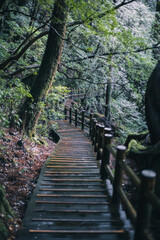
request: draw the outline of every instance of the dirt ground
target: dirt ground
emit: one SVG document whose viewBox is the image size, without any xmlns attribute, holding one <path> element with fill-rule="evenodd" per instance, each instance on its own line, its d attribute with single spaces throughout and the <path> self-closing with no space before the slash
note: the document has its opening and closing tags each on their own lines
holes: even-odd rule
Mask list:
<svg viewBox="0 0 160 240">
<path fill-rule="evenodd" d="M 6 197 L 10 204 L 15 216 L 10 218 L 7 222 L 8 229 L 10 234 L 8 240 L 12 240 L 15 239 L 16 233 L 21 227 L 22 219 L 29 199 L 34 188 L 41 169 L 44 163 L 47 159 L 54 149 L 55 143 L 49 139 L 45 139 L 45 144 L 39 144 L 33 141 L 26 137 L 22 141 L 22 137 L 20 133 L 14 129 L 7 129 L 4 136 L 0 138 L 0 185 L 4 186 Z"/>
</svg>

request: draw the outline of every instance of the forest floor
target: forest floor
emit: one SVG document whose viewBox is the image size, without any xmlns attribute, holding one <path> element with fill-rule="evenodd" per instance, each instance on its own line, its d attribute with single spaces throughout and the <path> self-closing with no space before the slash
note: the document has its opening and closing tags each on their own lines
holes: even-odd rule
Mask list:
<svg viewBox="0 0 160 240">
<path fill-rule="evenodd" d="M 9 202 L 12 209 L 14 213 L 14 217 L 11 217 L 9 221 L 7 220 L 6 224 L 8 228 L 10 236 L 9 236 L 8 240 L 12 240 L 15 239 L 16 233 L 21 227 L 22 223 L 22 219 L 28 202 L 30 198 L 32 192 L 34 188 L 41 169 L 44 163 L 52 152 L 54 150 L 55 144 L 52 140 L 45 139 L 45 144 L 39 144 L 34 141 L 32 141 L 25 136 L 22 142 L 22 134 L 14 129 L 6 129 L 4 136 L 0 138 L 0 185 L 4 186 L 6 197 Z M 0 216 L 1 217 L 5 216 Z"/>
</svg>

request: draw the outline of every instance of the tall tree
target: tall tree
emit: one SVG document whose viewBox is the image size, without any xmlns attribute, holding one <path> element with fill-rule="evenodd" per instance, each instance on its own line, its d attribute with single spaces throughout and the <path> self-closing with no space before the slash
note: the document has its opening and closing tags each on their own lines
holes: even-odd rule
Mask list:
<svg viewBox="0 0 160 240">
<path fill-rule="evenodd" d="M 160 32 L 159 34 L 160 28 L 160 0 L 157 0 L 156 3 L 156 8 L 155 17 L 155 21 L 153 27 L 153 32 L 156 43 L 160 42 Z M 153 54 L 155 59 L 160 60 L 160 56 L 159 49 L 153 49 Z"/>
<path fill-rule="evenodd" d="M 66 0 L 56 0 L 54 5 L 48 38 L 44 54 L 39 71 L 38 72 L 37 77 L 31 89 L 31 93 L 34 99 L 27 98 L 23 105 L 20 113 L 21 117 L 25 122 L 25 127 L 27 131 L 30 135 L 34 134 L 37 122 L 41 113 L 42 106 L 46 98 L 48 92 L 53 82 L 61 56 L 66 29 L 66 24 L 68 12 L 68 5 Z"/>
</svg>

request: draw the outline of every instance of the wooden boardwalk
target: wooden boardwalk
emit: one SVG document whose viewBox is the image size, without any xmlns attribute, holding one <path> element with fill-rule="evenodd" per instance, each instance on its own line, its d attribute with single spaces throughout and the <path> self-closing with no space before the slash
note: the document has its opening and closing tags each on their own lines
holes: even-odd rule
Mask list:
<svg viewBox="0 0 160 240">
<path fill-rule="evenodd" d="M 92 240 L 96 239 L 101 240 L 116 240 L 121 239 L 125 240 L 133 239 L 133 234 L 122 210 L 120 211 L 110 203 L 110 199 L 106 187 L 102 182 L 100 178 L 99 171 L 91 143 L 83 131 L 69 124 L 65 121 L 59 121 L 61 139 L 59 143 L 57 144 L 56 149 L 46 163 L 41 172 L 38 182 L 28 206 L 23 222 L 23 228 L 18 235 L 17 240 L 54 240 L 64 239 L 68 240 L 75 239 Z"/>
</svg>

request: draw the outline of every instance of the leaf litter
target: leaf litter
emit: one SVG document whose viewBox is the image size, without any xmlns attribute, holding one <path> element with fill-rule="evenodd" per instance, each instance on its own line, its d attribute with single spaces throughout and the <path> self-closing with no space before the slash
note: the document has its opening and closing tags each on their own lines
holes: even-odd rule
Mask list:
<svg viewBox="0 0 160 240">
<path fill-rule="evenodd" d="M 43 165 L 54 149 L 55 143 L 51 140 L 45 138 L 45 144 L 39 144 L 32 141 L 27 137 L 24 138 L 22 142 L 21 137 L 21 133 L 14 129 L 6 129 L 4 135 L 0 139 L 0 185 L 4 186 L 6 197 L 9 202 L 13 212 L 15 216 L 8 219 L 7 224 L 9 232 L 9 236 L 8 240 L 12 240 L 15 239 L 17 231 L 21 228 L 22 224 L 22 219 L 24 215 L 27 204 L 30 198 Z"/>
</svg>

